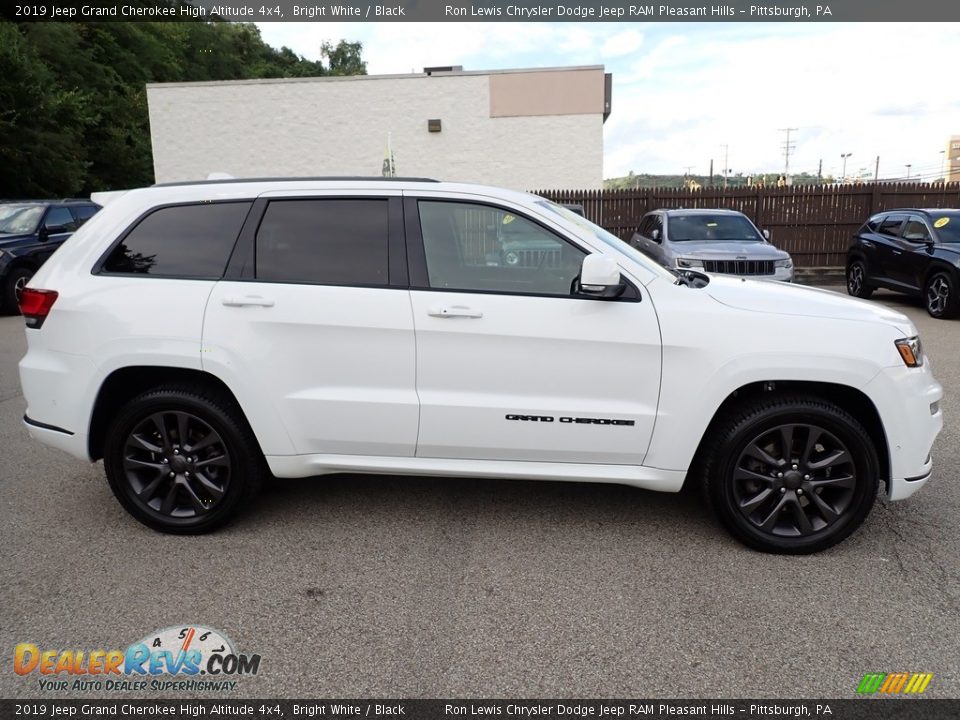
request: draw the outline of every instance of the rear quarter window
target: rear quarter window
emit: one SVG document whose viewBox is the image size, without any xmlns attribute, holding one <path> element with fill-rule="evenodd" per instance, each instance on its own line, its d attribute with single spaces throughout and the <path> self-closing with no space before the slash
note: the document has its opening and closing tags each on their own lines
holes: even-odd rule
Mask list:
<svg viewBox="0 0 960 720">
<path fill-rule="evenodd" d="M 110 274 L 137 274 L 170 277 L 203 279 L 218 278 L 222 276 L 231 252 L 250 207 L 251 202 L 223 202 L 161 207 L 140 220 L 109 253 L 99 271 Z"/>
</svg>

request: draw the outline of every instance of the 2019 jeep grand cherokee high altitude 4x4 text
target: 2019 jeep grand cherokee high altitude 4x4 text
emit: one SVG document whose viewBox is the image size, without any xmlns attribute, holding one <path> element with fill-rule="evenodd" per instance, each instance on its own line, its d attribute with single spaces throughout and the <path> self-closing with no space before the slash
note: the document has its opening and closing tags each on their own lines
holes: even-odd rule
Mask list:
<svg viewBox="0 0 960 720">
<path fill-rule="evenodd" d="M 32 436 L 86 460 L 102 459 L 112 491 L 130 514 L 155 529 L 183 533 L 209 531 L 231 517 L 265 478 L 353 472 L 610 482 L 676 492 L 686 481 L 702 484 L 718 516 L 736 537 L 759 550 L 808 553 L 841 541 L 865 520 L 882 481 L 891 500 L 908 497 L 931 477 L 931 447 L 942 425 L 940 388 L 926 362 L 913 324 L 902 314 L 828 292 L 664 268 L 573 212 L 535 196 L 492 188 L 418 180 L 306 179 L 204 182 L 133 190 L 115 199 L 75 234 L 35 276 L 21 298 L 29 348 L 19 367 L 28 409 L 24 421 Z M 549 263 L 487 263 L 499 251 L 503 227 L 551 247 Z"/>
</svg>

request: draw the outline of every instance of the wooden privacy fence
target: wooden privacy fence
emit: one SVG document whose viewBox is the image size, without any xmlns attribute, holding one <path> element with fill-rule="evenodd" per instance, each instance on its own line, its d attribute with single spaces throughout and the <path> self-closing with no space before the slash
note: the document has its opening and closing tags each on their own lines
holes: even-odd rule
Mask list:
<svg viewBox="0 0 960 720">
<path fill-rule="evenodd" d="M 743 212 L 759 227 L 770 231 L 772 244 L 791 253 L 796 265 L 803 267 L 842 266 L 851 237 L 868 217 L 879 211 L 897 208 L 960 208 L 960 184 L 879 183 L 826 186 L 796 186 L 777 188 L 708 188 L 697 190 L 678 188 L 647 188 L 620 190 L 557 190 L 535 191 L 538 195 L 559 203 L 578 203 L 583 205 L 586 217 L 624 240 L 628 240 L 635 231 L 643 214 L 653 209 L 698 208 L 726 208 Z"/>
</svg>

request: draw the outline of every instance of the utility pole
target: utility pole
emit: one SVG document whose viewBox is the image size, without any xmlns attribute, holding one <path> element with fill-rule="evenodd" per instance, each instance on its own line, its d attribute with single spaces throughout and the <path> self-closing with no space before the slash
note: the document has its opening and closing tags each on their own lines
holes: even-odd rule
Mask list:
<svg viewBox="0 0 960 720">
<path fill-rule="evenodd" d="M 709 186 L 713 187 L 714 173 L 714 162 L 711 157 L 709 168 L 710 166 L 709 175 Z"/>
<path fill-rule="evenodd" d="M 940 167 L 939 178 L 938 182 L 945 182 L 944 170 L 945 154 L 945 150 L 939 150 L 940 160 Z"/>
<path fill-rule="evenodd" d="M 823 164 L 822 157 L 819 161 L 817 178 L 818 180 L 818 184 L 822 183 L 822 162 Z"/>
<path fill-rule="evenodd" d="M 880 159 L 879 154 L 876 158 L 875 167 L 875 174 L 874 172 L 875 183 L 879 183 L 879 163 Z"/>
<path fill-rule="evenodd" d="M 727 178 L 729 170 L 728 165 L 728 151 L 729 147 L 726 143 L 720 146 L 723 149 L 724 163 L 722 170 L 723 176 L 723 187 L 727 189 Z"/>
<path fill-rule="evenodd" d="M 846 184 L 846 175 L 847 159 L 853 154 L 850 152 L 846 153 L 841 154 L 842 161 L 843 159 L 842 180 L 843 184 Z"/>
<path fill-rule="evenodd" d="M 778 131 L 785 133 L 785 141 L 781 145 L 781 146 L 785 160 L 784 179 L 787 185 L 793 184 L 792 183 L 790 175 L 789 163 L 790 155 L 795 148 L 795 143 L 791 143 L 790 138 L 791 133 L 800 130 L 797 128 L 783 128 Z"/>
</svg>

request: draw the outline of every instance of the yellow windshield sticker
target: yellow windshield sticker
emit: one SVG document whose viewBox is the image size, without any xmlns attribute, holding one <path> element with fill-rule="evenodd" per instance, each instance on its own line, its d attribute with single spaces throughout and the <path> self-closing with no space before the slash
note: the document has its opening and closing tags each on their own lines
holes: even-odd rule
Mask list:
<svg viewBox="0 0 960 720">
<path fill-rule="evenodd" d="M 515 218 L 514 216 L 507 214 L 509 215 L 505 215 L 502 221 L 502 224 L 509 224 L 513 222 Z"/>
<path fill-rule="evenodd" d="M 950 221 L 950 217 L 941 217 L 934 222 L 934 227 L 939 229 L 947 225 Z"/>
</svg>

